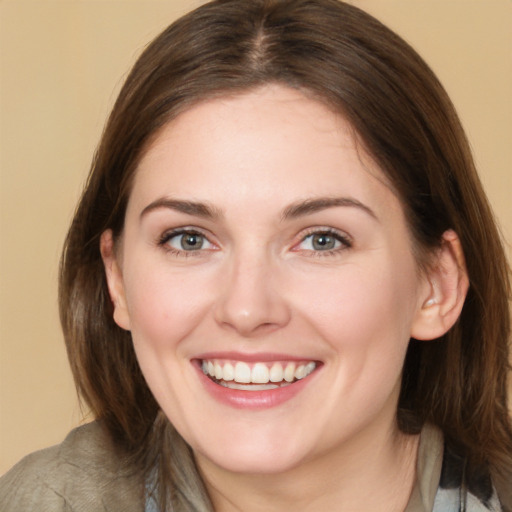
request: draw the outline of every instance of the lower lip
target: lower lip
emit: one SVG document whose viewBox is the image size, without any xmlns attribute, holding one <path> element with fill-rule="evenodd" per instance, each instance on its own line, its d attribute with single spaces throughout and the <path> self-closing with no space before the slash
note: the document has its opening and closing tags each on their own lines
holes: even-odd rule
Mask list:
<svg viewBox="0 0 512 512">
<path fill-rule="evenodd" d="M 292 399 L 303 390 L 310 383 L 318 369 L 308 376 L 289 385 L 277 388 L 267 390 L 251 391 L 231 389 L 218 384 L 205 375 L 197 364 L 197 369 L 201 382 L 211 396 L 218 401 L 233 408 L 258 410 L 276 407 Z"/>
</svg>

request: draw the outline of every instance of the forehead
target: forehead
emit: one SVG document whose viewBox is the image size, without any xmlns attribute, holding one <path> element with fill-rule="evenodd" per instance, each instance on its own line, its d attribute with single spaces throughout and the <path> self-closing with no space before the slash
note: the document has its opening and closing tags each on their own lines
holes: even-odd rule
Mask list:
<svg viewBox="0 0 512 512">
<path fill-rule="evenodd" d="M 226 206 L 234 199 L 248 201 L 257 198 L 269 202 L 273 199 L 294 201 L 302 196 L 326 196 L 344 191 L 361 196 L 391 194 L 383 173 L 363 149 L 351 125 L 344 117 L 299 91 L 278 85 L 271 85 L 237 95 L 206 100 L 185 111 L 163 128 L 156 136 L 140 161 L 136 174 L 132 194 L 137 201 L 146 202 L 153 200 L 159 194 L 186 196 L 201 200 L 214 196 Z"/>
</svg>

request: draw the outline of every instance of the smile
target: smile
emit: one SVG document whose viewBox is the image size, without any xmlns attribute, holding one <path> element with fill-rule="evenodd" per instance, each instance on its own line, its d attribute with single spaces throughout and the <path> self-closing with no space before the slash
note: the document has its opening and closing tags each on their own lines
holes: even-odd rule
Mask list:
<svg viewBox="0 0 512 512">
<path fill-rule="evenodd" d="M 203 360 L 201 366 L 203 373 L 216 383 L 224 387 L 232 389 L 251 391 L 258 391 L 274 389 L 286 386 L 303 379 L 310 375 L 315 369 L 317 365 L 314 361 L 304 362 L 299 363 L 293 362 L 275 362 L 267 363 L 263 362 L 249 363 L 240 361 Z"/>
</svg>

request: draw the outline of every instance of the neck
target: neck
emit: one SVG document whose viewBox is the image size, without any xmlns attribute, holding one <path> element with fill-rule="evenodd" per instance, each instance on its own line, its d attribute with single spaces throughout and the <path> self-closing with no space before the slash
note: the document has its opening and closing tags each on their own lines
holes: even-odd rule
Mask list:
<svg viewBox="0 0 512 512">
<path fill-rule="evenodd" d="M 341 512 L 359 510 L 398 511 L 406 508 L 416 477 L 416 464 L 419 436 L 407 436 L 399 432 L 395 424 L 379 436 L 374 432 L 366 432 L 348 445 L 329 452 L 281 473 L 273 474 L 249 474 L 231 473 L 202 458 L 198 458 L 197 462 L 214 506 L 215 512 L 279 512 L 292 509 L 308 512 L 331 510 Z"/>
</svg>

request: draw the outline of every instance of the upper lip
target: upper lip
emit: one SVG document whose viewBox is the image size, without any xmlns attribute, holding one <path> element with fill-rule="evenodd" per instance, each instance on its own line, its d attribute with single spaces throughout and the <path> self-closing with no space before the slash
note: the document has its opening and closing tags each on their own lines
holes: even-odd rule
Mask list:
<svg viewBox="0 0 512 512">
<path fill-rule="evenodd" d="M 232 351 L 212 351 L 205 353 L 199 354 L 191 359 L 206 360 L 230 360 L 248 362 L 246 363 L 259 362 L 288 361 L 292 362 L 311 361 L 316 361 L 316 359 L 308 356 L 300 356 L 283 353 L 265 352 L 251 353 Z"/>
</svg>

